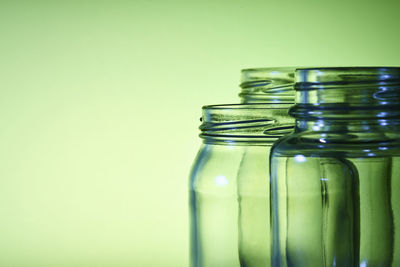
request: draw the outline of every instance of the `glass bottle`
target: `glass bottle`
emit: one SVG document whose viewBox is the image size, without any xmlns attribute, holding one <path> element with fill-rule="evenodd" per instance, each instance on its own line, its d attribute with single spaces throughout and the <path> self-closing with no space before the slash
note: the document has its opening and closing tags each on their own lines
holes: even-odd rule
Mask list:
<svg viewBox="0 0 400 267">
<path fill-rule="evenodd" d="M 274 144 L 271 154 L 271 190 L 273 243 L 272 248 L 272 266 L 400 266 L 400 194 L 394 190 L 400 189 L 400 68 L 324 68 L 300 69 L 296 71 L 296 104 L 289 112 L 296 120 L 294 132 L 284 137 Z"/>
<path fill-rule="evenodd" d="M 203 107 L 202 125 L 200 126 L 203 142 L 193 166 L 190 176 L 191 230 L 191 267 L 251 267 L 270 266 L 270 242 L 269 185 L 267 178 L 269 174 L 269 150 L 275 140 L 293 129 L 294 120 L 288 116 L 287 111 L 294 101 L 293 80 L 293 69 L 286 68 L 277 70 L 263 69 L 251 69 L 242 71 L 242 102 L 254 102 L 250 104 L 223 105 L 207 106 Z M 287 89 L 292 78 L 291 91 Z"/>
</svg>

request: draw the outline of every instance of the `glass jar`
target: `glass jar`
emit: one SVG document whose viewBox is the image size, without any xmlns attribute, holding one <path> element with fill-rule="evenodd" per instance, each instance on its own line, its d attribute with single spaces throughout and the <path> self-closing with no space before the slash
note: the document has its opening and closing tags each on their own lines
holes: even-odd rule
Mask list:
<svg viewBox="0 0 400 267">
<path fill-rule="evenodd" d="M 292 104 L 275 103 L 267 105 L 259 104 L 217 105 L 203 107 L 202 125 L 200 126 L 203 142 L 194 164 L 190 177 L 190 198 L 191 206 L 192 238 L 191 242 L 192 248 L 191 262 L 194 267 L 251 266 L 268 266 L 270 261 L 269 208 L 269 184 L 267 180 L 269 173 L 268 167 L 269 151 L 274 141 L 283 134 L 292 129 L 293 121 L 287 114 L 288 109 Z M 264 135 L 265 130 L 268 134 Z"/>
<path fill-rule="evenodd" d="M 289 112 L 296 120 L 294 132 L 279 140 L 274 146 L 271 152 L 271 189 L 273 245 L 272 244 L 273 266 L 400 266 L 400 194 L 394 190 L 400 189 L 400 68 L 326 68 L 300 69 L 296 71 L 296 104 Z"/>
<path fill-rule="evenodd" d="M 294 103 L 294 90 L 293 92 L 294 74 L 295 68 L 287 67 L 281 67 L 279 68 L 261 68 L 243 69 L 241 72 L 241 91 L 239 95 L 242 103 L 266 103 L 277 102 Z"/>
<path fill-rule="evenodd" d="M 243 69 L 241 83 L 242 91 L 240 95 L 242 103 L 253 103 L 246 105 L 220 105 L 203 107 L 203 113 L 200 137 L 203 142 L 193 166 L 190 176 L 191 230 L 191 267 L 228 267 L 244 266 L 251 267 L 268 266 L 270 262 L 270 228 L 269 205 L 269 184 L 267 178 L 269 174 L 269 149 L 275 140 L 293 129 L 294 120 L 287 115 L 288 109 L 294 102 L 293 84 L 294 80 L 294 68 L 260 69 Z"/>
</svg>

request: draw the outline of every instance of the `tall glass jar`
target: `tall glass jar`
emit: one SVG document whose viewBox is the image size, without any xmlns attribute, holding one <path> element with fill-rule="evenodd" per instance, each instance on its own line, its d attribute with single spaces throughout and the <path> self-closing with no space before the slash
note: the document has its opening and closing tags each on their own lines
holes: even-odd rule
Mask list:
<svg viewBox="0 0 400 267">
<path fill-rule="evenodd" d="M 400 68 L 374 68 L 326 68 L 300 69 L 296 71 L 296 104 L 289 113 L 296 119 L 295 131 L 279 140 L 273 147 L 271 157 L 271 190 L 273 242 L 273 266 L 400 266 L 400 192 L 396 192 L 400 187 Z"/>
</svg>

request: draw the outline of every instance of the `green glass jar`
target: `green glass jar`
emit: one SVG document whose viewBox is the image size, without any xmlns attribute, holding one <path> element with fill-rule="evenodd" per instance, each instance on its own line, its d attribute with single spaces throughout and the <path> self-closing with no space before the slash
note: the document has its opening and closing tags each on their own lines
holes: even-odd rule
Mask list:
<svg viewBox="0 0 400 267">
<path fill-rule="evenodd" d="M 282 84 L 273 80 L 277 76 L 270 77 L 265 69 L 242 70 L 242 102 L 268 102 L 245 104 L 204 106 L 203 110 L 202 123 L 200 127 L 203 143 L 195 160 L 190 177 L 191 235 L 191 267 L 251 267 L 270 266 L 270 244 L 269 183 L 267 178 L 269 174 L 269 152 L 272 145 L 278 138 L 292 130 L 294 121 L 288 114 L 288 108 L 294 104 L 294 90 L 290 92 L 288 88 L 275 90 L 271 84 Z M 287 73 L 282 76 L 293 76 L 293 69 L 291 73 Z M 253 75 L 259 74 L 258 79 Z"/>
<path fill-rule="evenodd" d="M 296 119 L 294 132 L 280 139 L 274 146 L 271 152 L 271 190 L 273 242 L 273 266 L 400 266 L 400 193 L 395 191 L 400 189 L 400 68 L 374 68 L 324 68 L 300 69 L 296 71 L 296 104 L 289 113 Z"/>
</svg>

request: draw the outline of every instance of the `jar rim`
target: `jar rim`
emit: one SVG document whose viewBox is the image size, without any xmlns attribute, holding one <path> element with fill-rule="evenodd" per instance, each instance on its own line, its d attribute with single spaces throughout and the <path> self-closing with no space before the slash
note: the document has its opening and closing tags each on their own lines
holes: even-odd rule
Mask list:
<svg viewBox="0 0 400 267">
<path fill-rule="evenodd" d="M 267 102 L 265 103 L 255 103 L 235 104 L 220 104 L 206 105 L 201 108 L 204 110 L 246 110 L 263 109 L 268 110 L 266 109 L 288 108 L 295 104 L 292 102 L 288 102 L 284 103 L 280 102 Z"/>
<path fill-rule="evenodd" d="M 302 90 L 307 89 L 308 85 L 312 86 L 319 84 L 321 85 L 326 84 L 328 85 L 333 84 L 351 84 L 374 83 L 395 81 L 400 82 L 400 67 L 378 66 L 361 66 L 359 67 L 319 67 L 297 68 L 295 72 L 295 90 Z"/>
<path fill-rule="evenodd" d="M 241 70 L 241 76 L 240 87 L 245 88 L 254 86 L 254 83 L 264 82 L 269 81 L 275 77 L 279 78 L 286 77 L 286 78 L 294 81 L 294 73 L 297 67 L 263 67 L 261 68 L 246 68 Z"/>
<path fill-rule="evenodd" d="M 338 67 L 333 66 L 331 67 L 300 67 L 296 68 L 296 71 L 301 70 L 346 70 L 346 71 L 350 69 L 351 70 L 370 70 L 377 69 L 375 70 L 384 69 L 399 69 L 400 67 L 398 66 L 342 66 Z"/>
</svg>

